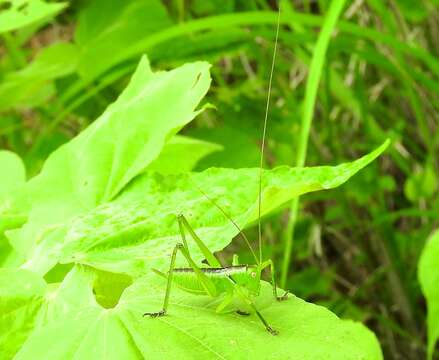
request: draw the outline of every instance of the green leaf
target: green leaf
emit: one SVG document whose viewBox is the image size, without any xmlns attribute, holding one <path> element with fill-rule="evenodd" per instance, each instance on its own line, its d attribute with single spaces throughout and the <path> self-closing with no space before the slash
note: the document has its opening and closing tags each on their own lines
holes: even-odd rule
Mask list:
<svg viewBox="0 0 439 360">
<path fill-rule="evenodd" d="M 65 3 L 50 3 L 40 0 L 0 0 L 0 5 L 3 10 L 0 10 L 0 33 L 16 30 L 42 20 L 53 17 L 68 5 Z"/>
<path fill-rule="evenodd" d="M 44 281 L 36 275 L 24 270 L 12 269 L 0 269 L 0 358 L 5 359 L 10 359 L 19 348 L 37 321 L 37 316 L 42 304 L 42 297 L 46 289 L 46 285 Z"/>
<path fill-rule="evenodd" d="M 84 215 L 75 218 L 59 232 L 50 233 L 43 237 L 26 264 L 26 268 L 36 271 L 47 271 L 47 265 L 52 263 L 52 267 L 58 258 L 63 263 L 73 262 L 86 264 L 103 270 L 135 276 L 142 275 L 152 267 L 165 270 L 168 265 L 168 258 L 175 244 L 181 240 L 176 219 L 177 214 L 182 213 L 187 217 L 189 222 L 211 251 L 222 250 L 238 232 L 229 219 L 215 207 L 211 200 L 215 201 L 232 218 L 242 227 L 257 220 L 258 179 L 259 169 L 228 169 L 212 168 L 200 173 L 171 175 L 164 176 L 156 173 L 147 173 L 133 182 L 116 200 L 102 205 Z M 332 167 L 296 168 L 282 167 L 264 172 L 262 203 L 262 214 L 266 214 L 278 208 L 294 197 L 313 191 L 333 188 L 340 185 L 382 153 L 388 144 L 388 141 L 371 153 L 353 162 Z M 192 247 L 194 260 L 202 261 L 203 257 L 199 250 Z M 208 194 L 210 201 L 200 190 Z"/>
<path fill-rule="evenodd" d="M 44 101 L 54 93 L 55 89 L 51 80 L 65 76 L 75 71 L 77 66 L 78 54 L 77 48 L 73 44 L 67 43 L 57 43 L 43 49 L 36 57 L 34 61 L 25 68 L 7 75 L 0 85 L 0 109 L 5 109 L 15 107 L 20 105 L 33 106 L 37 105 Z"/>
<path fill-rule="evenodd" d="M 117 305 L 121 296 L 123 292 L 128 286 L 132 284 L 132 278 L 126 275 L 100 271 L 95 272 L 96 275 L 93 284 L 93 292 L 95 296 L 97 303 L 103 307 L 108 309 L 113 308 Z"/>
<path fill-rule="evenodd" d="M 13 191 L 24 183 L 26 179 L 26 171 L 23 162 L 19 156 L 12 152 L 5 150 L 0 150 L 0 172 L 3 174 L 7 174 L 7 176 L 0 176 L 0 199 L 9 193 Z M 4 206 L 0 206 L 0 213 L 2 212 L 1 210 Z"/>
<path fill-rule="evenodd" d="M 422 168 L 417 167 L 414 172 L 407 180 L 404 185 L 404 191 L 405 195 L 410 201 L 415 202 L 423 198 L 429 198 L 433 196 L 437 191 L 438 187 L 438 181 L 435 172 L 434 167 L 430 164 Z"/>
<path fill-rule="evenodd" d="M 427 321 L 428 329 L 428 355 L 431 360 L 436 343 L 439 337 L 439 271 L 438 267 L 439 251 L 439 230 L 436 230 L 428 239 L 418 264 L 418 275 L 423 293 L 427 301 L 428 311 Z"/>
<path fill-rule="evenodd" d="M 152 62 L 158 61 L 161 63 L 180 63 L 183 61 L 193 61 L 193 59 L 200 59 L 207 60 L 212 63 L 216 62 L 215 60 L 231 54 L 236 54 L 238 50 L 246 47 L 251 40 L 251 34 L 242 29 L 236 28 L 220 28 L 204 33 L 199 33 L 194 37 L 192 33 L 188 36 L 182 36 L 180 41 L 171 40 L 160 43 L 154 47 L 153 51 L 147 51 L 151 58 Z"/>
<path fill-rule="evenodd" d="M 222 150 L 222 146 L 212 143 L 191 138 L 185 136 L 177 135 L 172 138 L 165 146 L 159 157 L 148 166 L 148 171 L 156 171 L 162 174 L 173 174 L 187 172 L 193 169 L 199 160 L 212 153 L 217 151 Z"/>
<path fill-rule="evenodd" d="M 237 117 L 244 118 L 244 113 L 228 113 L 226 116 L 231 116 L 231 122 L 234 122 L 233 126 L 227 125 L 210 129 L 196 128 L 191 130 L 190 135 L 198 138 L 217 143 L 223 146 L 224 150 L 213 154 L 207 157 L 200 162 L 200 166 L 206 168 L 216 166 L 231 168 L 251 167 L 258 163 L 260 156 L 260 149 L 258 145 L 258 140 L 260 136 L 256 126 L 250 122 L 246 117 L 243 121 L 243 124 L 237 123 L 233 120 Z M 236 127 L 248 125 L 248 128 L 238 128 Z"/>
<path fill-rule="evenodd" d="M 158 0 L 145 1 L 141 0 L 114 0 L 110 2 L 106 0 L 93 0 L 80 14 L 78 27 L 75 36 L 76 41 L 81 47 L 81 58 L 79 66 L 79 71 L 84 78 L 91 78 L 107 70 L 126 58 L 123 54 L 128 44 L 132 45 L 150 35 L 171 25 L 172 23 L 163 4 Z"/>
<path fill-rule="evenodd" d="M 15 358 L 22 359 L 48 358 L 61 359 L 73 357 L 84 359 L 100 358 L 113 359 L 141 359 L 148 358 L 191 359 L 197 358 L 210 359 L 252 358 L 265 359 L 271 358 L 298 359 L 381 359 L 382 355 L 377 341 L 373 334 L 360 324 L 341 320 L 325 308 L 307 303 L 291 295 L 288 300 L 280 303 L 272 301 L 271 287 L 264 282 L 258 302 L 266 304 L 259 307 L 268 322 L 281 333 L 276 337 L 268 333 L 255 315 L 241 316 L 235 313 L 216 314 L 212 298 L 205 296 L 194 296 L 173 287 L 168 315 L 160 318 L 146 318 L 141 315 L 146 311 L 155 311 L 161 307 L 166 280 L 152 273 L 138 280 L 125 290 L 116 307 L 110 309 L 102 308 L 92 299 L 91 272 L 78 266 L 69 275 L 69 286 L 74 290 L 76 285 L 83 290 L 71 293 L 76 298 L 83 298 L 79 306 L 59 317 L 35 327 Z M 51 305 L 60 308 L 62 304 L 68 304 L 66 297 L 54 297 Z M 84 290 L 88 285 L 88 292 Z"/>
<path fill-rule="evenodd" d="M 11 205 L 13 193 L 25 183 L 26 173 L 24 165 L 20 157 L 14 153 L 4 150 L 0 150 L 0 172 L 8 175 L 0 177 L 0 266 L 6 266 L 15 265 L 17 257 L 4 235 L 5 230 L 16 228 L 22 225 L 26 221 L 26 217 L 21 214 L 11 212 Z"/>
<path fill-rule="evenodd" d="M 187 123 L 191 121 L 201 110 L 193 111 L 207 91 L 210 83 L 209 64 L 202 62 L 187 64 L 171 71 L 153 73 L 145 56 L 127 87 L 117 100 L 97 120 L 78 136 L 54 152 L 45 163 L 41 173 L 27 183 L 25 191 L 31 207 L 28 223 L 21 229 L 7 234 L 16 251 L 26 254 L 33 251 L 35 243 L 45 234 L 56 232 L 56 228 L 75 216 L 111 200 L 136 176 L 145 170 L 146 166 L 157 158 L 166 142 Z"/>
<path fill-rule="evenodd" d="M 48 323 L 62 319 L 69 314 L 77 314 L 77 312 L 90 306 L 89 304 L 97 304 L 91 290 L 94 278 L 89 273 L 70 271 L 61 284 L 47 284 L 42 278 L 31 272 L 20 269 L 0 269 L 0 358 L 11 358 L 30 334 L 32 332 Z"/>
</svg>

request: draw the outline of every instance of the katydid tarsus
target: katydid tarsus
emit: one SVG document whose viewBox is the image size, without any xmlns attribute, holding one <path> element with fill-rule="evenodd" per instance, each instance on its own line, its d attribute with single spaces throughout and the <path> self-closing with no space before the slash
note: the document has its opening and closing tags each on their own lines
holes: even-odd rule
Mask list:
<svg viewBox="0 0 439 360">
<path fill-rule="evenodd" d="M 223 266 L 219 260 L 207 247 L 197 235 L 183 214 L 177 216 L 179 230 L 181 237 L 181 242 L 177 243 L 172 252 L 169 269 L 166 274 L 154 269 L 157 274 L 166 278 L 167 282 L 163 306 L 159 312 L 147 312 L 143 316 L 158 317 L 163 316 L 167 313 L 173 284 L 190 293 L 201 295 L 208 295 L 212 297 L 221 297 L 221 301 L 215 310 L 220 313 L 236 299 L 245 307 L 245 311 L 238 309 L 237 314 L 246 315 L 250 312 L 254 312 L 270 334 L 277 335 L 278 331 L 273 328 L 258 310 L 253 302 L 253 298 L 259 295 L 261 284 L 261 274 L 265 268 L 269 268 L 271 275 L 271 281 L 274 298 L 279 301 L 288 299 L 288 293 L 278 296 L 276 287 L 274 265 L 272 260 L 262 260 L 262 233 L 261 228 L 262 182 L 264 151 L 272 83 L 280 23 L 280 7 L 279 7 L 273 55 L 269 80 L 262 138 L 260 162 L 258 202 L 258 215 L 259 259 L 255 254 L 248 240 L 242 232 L 238 225 L 222 208 L 200 189 L 198 190 L 233 223 L 245 240 L 251 251 L 256 261 L 255 265 L 242 265 L 238 263 L 238 257 L 234 255 L 232 266 Z M 187 231 L 201 251 L 209 267 L 201 267 L 196 264 L 190 254 L 186 238 Z M 182 254 L 189 266 L 185 268 L 175 268 L 176 257 L 178 252 Z"/>
</svg>

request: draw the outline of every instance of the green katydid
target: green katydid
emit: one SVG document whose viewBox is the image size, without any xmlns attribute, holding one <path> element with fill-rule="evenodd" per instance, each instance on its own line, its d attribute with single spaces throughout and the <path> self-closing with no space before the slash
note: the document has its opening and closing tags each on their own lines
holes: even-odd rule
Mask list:
<svg viewBox="0 0 439 360">
<path fill-rule="evenodd" d="M 239 299 L 248 310 L 254 311 L 265 327 L 271 334 L 276 335 L 277 331 L 272 328 L 257 309 L 252 300 L 252 297 L 259 295 L 260 287 L 261 273 L 266 267 L 270 267 L 273 292 L 275 299 L 279 301 L 288 299 L 288 293 L 278 297 L 274 273 L 274 266 L 272 260 L 258 262 L 257 265 L 240 265 L 235 255 L 232 266 L 223 266 L 213 253 L 208 249 L 189 224 L 183 214 L 178 215 L 178 221 L 182 242 L 176 245 L 172 253 L 169 270 L 167 275 L 157 270 L 153 270 L 160 275 L 167 278 L 167 285 L 163 307 L 159 312 L 145 313 L 144 316 L 148 315 L 154 317 L 162 316 L 166 314 L 169 303 L 170 293 L 173 282 L 186 291 L 196 294 L 207 295 L 214 297 L 224 295 L 223 301 L 217 306 L 217 312 L 221 312 L 235 299 Z M 204 268 L 200 268 L 192 259 L 189 252 L 185 234 L 186 229 L 202 252 L 207 262 L 210 267 Z M 178 250 L 180 251 L 187 261 L 190 267 L 186 268 L 175 268 L 175 261 Z M 243 310 L 238 310 L 238 314 L 247 314 Z"/>
<path fill-rule="evenodd" d="M 256 265 L 240 265 L 236 254 L 233 258 L 232 266 L 223 266 L 217 257 L 211 252 L 197 235 L 183 214 L 177 216 L 179 229 L 182 241 L 175 246 L 172 253 L 168 274 L 153 269 L 158 275 L 167 278 L 166 290 L 162 309 L 157 312 L 146 312 L 143 316 L 157 317 L 165 315 L 168 309 L 172 285 L 174 283 L 182 289 L 190 293 L 215 297 L 224 296 L 215 310 L 220 313 L 229 305 L 237 299 L 247 311 L 237 310 L 240 315 L 247 315 L 249 311 L 254 312 L 271 335 L 278 335 L 277 329 L 272 328 L 255 306 L 252 298 L 259 295 L 261 284 L 261 275 L 263 270 L 268 267 L 270 268 L 273 293 L 274 298 L 278 301 L 288 300 L 288 291 L 278 297 L 275 279 L 274 265 L 272 260 L 262 261 L 261 207 L 262 181 L 262 171 L 267 123 L 273 75 L 280 23 L 280 9 L 279 7 L 274 49 L 268 88 L 266 108 L 263 129 L 260 163 L 258 207 L 259 253 L 259 260 L 256 256 L 248 240 L 237 224 L 225 212 L 221 207 L 212 200 L 200 188 L 199 191 L 230 220 L 244 238 L 256 261 Z M 189 233 L 204 256 L 209 267 L 199 267 L 191 257 L 186 239 L 185 230 Z M 184 268 L 175 268 L 177 252 L 181 252 L 190 267 Z"/>
</svg>

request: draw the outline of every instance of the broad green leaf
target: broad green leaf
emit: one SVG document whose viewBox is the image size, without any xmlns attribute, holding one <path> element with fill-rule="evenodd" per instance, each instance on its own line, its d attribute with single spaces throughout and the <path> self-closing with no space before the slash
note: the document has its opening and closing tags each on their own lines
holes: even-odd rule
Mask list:
<svg viewBox="0 0 439 360">
<path fill-rule="evenodd" d="M 25 68 L 7 75 L 0 84 L 0 110 L 14 107 L 22 105 L 29 106 L 34 106 L 39 104 L 45 100 L 54 93 L 55 89 L 52 80 L 70 74 L 76 70 L 78 57 L 78 52 L 76 46 L 70 43 L 57 43 L 43 49 L 36 57 L 34 61 Z"/>
<path fill-rule="evenodd" d="M 115 0 L 111 1 L 103 0 L 94 0 L 80 12 L 79 23 L 75 36 L 76 41 L 81 48 L 81 58 L 79 66 L 79 71 L 84 78 L 90 78 L 107 70 L 125 59 L 124 52 L 128 44 L 131 46 L 155 32 L 164 29 L 172 24 L 165 7 L 159 0 Z"/>
<path fill-rule="evenodd" d="M 50 3 L 40 0 L 0 0 L 0 6 L 3 10 L 0 10 L 0 33 L 16 30 L 42 20 L 53 17 L 68 5 L 65 3 Z"/>
<path fill-rule="evenodd" d="M 165 146 L 159 157 L 148 166 L 148 171 L 156 171 L 162 174 L 173 174 L 187 172 L 193 169 L 199 160 L 212 153 L 223 149 L 221 146 L 216 144 L 191 138 L 184 136 L 174 136 Z"/>
<path fill-rule="evenodd" d="M 238 232 L 229 219 L 215 207 L 211 200 L 215 201 L 232 218 L 242 227 L 252 223 L 257 219 L 258 179 L 259 169 L 229 169 L 213 168 L 199 173 L 171 175 L 161 175 L 157 173 L 147 173 L 133 182 L 115 201 L 102 205 L 84 215 L 77 217 L 63 229 L 47 234 L 39 243 L 25 265 L 26 268 L 42 273 L 55 264 L 57 259 L 64 263 L 72 262 L 86 264 L 100 269 L 117 273 L 126 273 L 137 277 L 152 268 L 167 269 L 169 257 L 175 244 L 181 240 L 176 219 L 177 214 L 181 213 L 185 215 L 189 222 L 211 251 L 218 251 L 225 247 Z M 262 215 L 275 210 L 291 199 L 307 192 L 337 187 L 381 154 L 387 146 L 388 141 L 371 153 L 353 162 L 332 167 L 296 168 L 283 167 L 265 171 L 263 176 Z M 193 258 L 199 261 L 203 259 L 202 254 L 192 246 Z M 208 194 L 209 199 L 202 193 Z"/>
<path fill-rule="evenodd" d="M 372 333 L 359 323 L 341 320 L 325 308 L 308 303 L 291 295 L 287 301 L 279 303 L 273 301 L 270 287 L 264 282 L 258 301 L 266 303 L 260 309 L 267 320 L 281 333 L 275 337 L 268 333 L 255 315 L 241 316 L 235 313 L 217 314 L 211 297 L 195 296 L 173 288 L 168 316 L 154 319 L 142 317 L 144 311 L 154 311 L 161 307 L 166 281 L 153 273 L 139 279 L 125 290 L 117 305 L 112 309 L 102 308 L 92 300 L 92 289 L 90 285 L 90 272 L 82 268 L 72 270 L 70 286 L 84 288 L 84 283 L 89 286 L 88 293 L 71 293 L 77 298 L 84 298 L 78 308 L 53 321 L 47 321 L 41 326 L 34 329 L 18 353 L 15 359 L 32 359 L 39 358 L 62 359 L 74 357 L 80 359 L 153 359 L 157 358 L 176 359 L 240 359 L 245 358 L 272 359 L 360 359 L 377 360 L 382 358 L 378 342 Z M 53 306 L 59 300 L 53 299 Z"/>
<path fill-rule="evenodd" d="M 24 224 L 27 219 L 26 215 L 20 214 L 9 213 L 7 214 L 0 214 L 0 267 L 10 267 L 19 266 L 23 261 L 23 257 L 18 254 L 9 243 L 8 239 L 5 235 L 5 231 L 18 228 Z"/>
<path fill-rule="evenodd" d="M 9 359 L 13 356 L 34 326 L 36 322 L 37 316 L 42 304 L 42 298 L 46 289 L 46 285 L 44 281 L 36 275 L 24 270 L 12 269 L 0 269 L 0 358 L 5 359 Z"/>
<path fill-rule="evenodd" d="M 429 358 L 432 358 L 436 343 L 439 337 L 439 270 L 438 266 L 439 260 L 439 230 L 436 230 L 430 237 L 427 242 L 420 259 L 418 267 L 418 275 L 423 293 L 427 301 L 428 311 L 427 321 L 428 329 L 428 350 Z"/>
<path fill-rule="evenodd" d="M 8 240 L 4 234 L 0 234 L 0 268 L 18 267 L 23 261 L 23 260 L 13 249 L 10 245 L 8 241 Z"/>
<path fill-rule="evenodd" d="M 172 138 L 165 146 L 163 151 L 158 158 L 148 167 L 163 173 L 176 173 L 191 170 L 198 160 L 212 152 L 220 150 L 222 148 L 214 144 L 181 136 L 177 136 Z M 2 242 L 6 247 L 6 239 Z M 0 220 L 9 220 L 5 218 Z M 8 229 L 13 227 L 4 227 Z M 178 159 L 177 162 L 174 160 Z"/>
<path fill-rule="evenodd" d="M 93 294 L 90 290 L 94 279 L 89 275 L 83 274 L 78 278 L 78 272 L 72 271 L 68 274 L 61 284 L 48 284 L 41 278 L 29 271 L 18 269 L 0 269 L 0 358 L 10 359 L 16 352 L 31 332 L 53 321 L 57 321 L 71 313 L 75 314 L 82 309 L 96 303 Z"/>
<path fill-rule="evenodd" d="M 144 171 L 148 164 L 157 158 L 166 142 L 187 123 L 191 121 L 201 110 L 193 111 L 207 91 L 210 83 L 209 64 L 202 62 L 187 64 L 168 72 L 152 72 L 145 56 L 140 63 L 128 86 L 116 101 L 91 125 L 74 139 L 51 154 L 39 175 L 29 181 L 26 186 L 26 194 L 31 205 L 28 221 L 22 229 L 7 233 L 12 245 L 20 252 L 24 254 L 32 251 L 35 244 L 43 235 L 53 231 L 72 217 L 91 209 L 114 198 L 135 176 Z"/>
</svg>

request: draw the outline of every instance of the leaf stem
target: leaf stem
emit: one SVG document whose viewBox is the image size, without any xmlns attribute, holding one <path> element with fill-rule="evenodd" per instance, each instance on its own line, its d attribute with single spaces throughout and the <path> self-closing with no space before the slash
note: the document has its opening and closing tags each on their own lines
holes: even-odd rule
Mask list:
<svg viewBox="0 0 439 360">
<path fill-rule="evenodd" d="M 135 56 L 143 53 L 158 45 L 182 36 L 208 30 L 215 30 L 235 26 L 251 26 L 269 24 L 276 24 L 277 20 L 277 14 L 272 11 L 263 11 L 259 12 L 246 12 L 235 14 L 212 16 L 191 21 L 175 25 L 164 30 L 153 34 L 147 37 L 141 41 L 126 48 L 124 52 L 120 56 L 120 63 L 127 61 Z M 433 56 L 423 49 L 397 40 L 391 36 L 380 32 L 376 30 L 354 24 L 346 21 L 340 21 L 337 26 L 338 30 L 366 39 L 388 45 L 394 49 L 410 55 L 421 60 L 437 75 L 439 75 L 439 61 Z M 281 22 L 287 24 L 294 23 L 312 27 L 321 25 L 322 21 L 321 16 L 292 12 L 287 15 L 282 17 Z M 91 83 L 101 77 L 108 74 L 96 73 L 93 78 L 85 79 L 81 79 L 75 83 L 63 94 L 62 99 L 65 103 L 80 92 Z"/>
<path fill-rule="evenodd" d="M 305 96 L 300 136 L 296 158 L 296 167 L 303 167 L 305 163 L 309 136 L 319 84 L 330 38 L 346 2 L 346 0 L 333 0 L 330 5 L 328 12 L 326 16 L 317 41 L 309 70 L 309 74 L 306 85 Z M 298 197 L 292 201 L 290 208 L 290 213 L 286 229 L 284 233 L 284 255 L 281 274 L 281 287 L 285 288 L 289 270 L 293 245 L 293 235 L 296 221 L 298 216 L 298 212 L 300 201 Z"/>
</svg>

